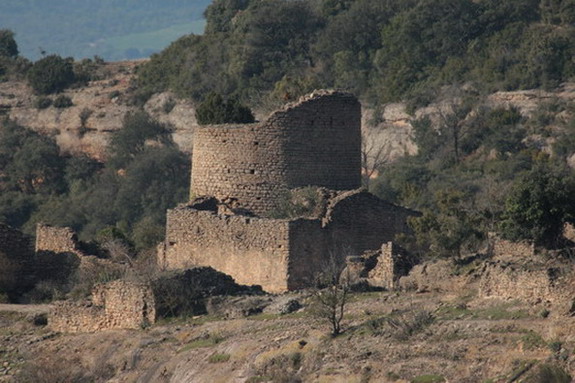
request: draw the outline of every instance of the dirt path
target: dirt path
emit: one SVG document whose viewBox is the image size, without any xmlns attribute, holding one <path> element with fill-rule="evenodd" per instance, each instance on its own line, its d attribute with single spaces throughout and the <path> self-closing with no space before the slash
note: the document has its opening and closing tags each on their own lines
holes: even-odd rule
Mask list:
<svg viewBox="0 0 575 383">
<path fill-rule="evenodd" d="M 51 309 L 52 305 L 47 304 L 31 305 L 7 304 L 0 304 L 0 312 L 16 312 L 28 314 L 31 313 L 47 313 Z"/>
</svg>

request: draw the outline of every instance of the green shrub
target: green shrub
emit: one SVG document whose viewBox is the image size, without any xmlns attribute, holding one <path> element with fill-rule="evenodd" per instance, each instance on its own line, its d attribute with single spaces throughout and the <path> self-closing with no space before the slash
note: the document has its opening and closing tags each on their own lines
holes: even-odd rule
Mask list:
<svg viewBox="0 0 575 383">
<path fill-rule="evenodd" d="M 422 375 L 415 378 L 411 380 L 411 383 L 442 383 L 446 382 L 445 378 L 443 376 L 437 375 L 430 374 L 426 375 Z"/>
<path fill-rule="evenodd" d="M 57 97 L 56 98 L 53 103 L 53 106 L 57 108 L 66 108 L 70 107 L 74 104 L 73 103 L 70 97 L 65 95 L 61 95 Z"/>
<path fill-rule="evenodd" d="M 43 96 L 39 96 L 35 101 L 34 104 L 37 109 L 45 109 L 51 106 L 53 102 L 51 98 Z"/>
<path fill-rule="evenodd" d="M 196 111 L 196 118 L 199 124 L 203 125 L 210 124 L 241 123 L 250 123 L 254 122 L 254 117 L 250 109 L 246 106 L 240 103 L 238 99 L 234 98 L 224 100 L 221 95 L 214 93 L 210 93 L 198 107 Z"/>
<path fill-rule="evenodd" d="M 531 370 L 526 378 L 521 382 L 528 383 L 568 383 L 572 382 L 571 376 L 560 367 L 556 365 L 552 364 L 544 363 Z"/>
<path fill-rule="evenodd" d="M 229 360 L 231 356 L 230 354 L 222 353 L 214 353 L 216 354 L 212 354 L 208 359 L 209 363 L 223 363 L 229 361 Z"/>
<path fill-rule="evenodd" d="M 0 29 L 0 56 L 9 57 L 14 57 L 18 55 L 18 49 L 17 44 L 14 38 L 14 34 L 11 30 L 5 29 Z"/>
<path fill-rule="evenodd" d="M 67 58 L 65 59 L 57 55 L 50 55 L 39 60 L 34 63 L 28 72 L 28 82 L 35 92 L 39 94 L 48 94 L 60 92 L 75 82 L 75 75 L 73 69 L 73 58 Z"/>
</svg>

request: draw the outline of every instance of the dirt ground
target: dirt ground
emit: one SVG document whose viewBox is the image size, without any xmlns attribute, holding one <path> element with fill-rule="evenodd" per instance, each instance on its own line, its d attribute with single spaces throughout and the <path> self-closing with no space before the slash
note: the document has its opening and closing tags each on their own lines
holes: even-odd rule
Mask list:
<svg viewBox="0 0 575 383">
<path fill-rule="evenodd" d="M 204 316 L 160 322 L 144 330 L 109 331 L 95 334 L 60 334 L 52 332 L 39 318 L 47 306 L 26 307 L 0 306 L 0 382 L 273 382 L 523 382 L 546 382 L 532 378 L 545 368 L 561 370 L 575 376 L 575 320 L 565 315 L 519 302 L 476 298 L 472 289 L 459 294 L 376 292 L 352 294 L 346 309 L 342 335 L 330 337 L 328 323 L 317 318 L 307 308 L 288 315 L 264 314 L 233 320 Z"/>
</svg>

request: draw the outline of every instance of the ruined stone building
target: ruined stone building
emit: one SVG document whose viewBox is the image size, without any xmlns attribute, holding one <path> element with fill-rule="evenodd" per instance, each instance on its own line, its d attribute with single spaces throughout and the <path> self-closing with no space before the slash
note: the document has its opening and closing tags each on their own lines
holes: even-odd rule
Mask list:
<svg viewBox="0 0 575 383">
<path fill-rule="evenodd" d="M 259 284 L 268 292 L 281 292 L 309 286 L 331 258 L 342 260 L 347 256 L 358 255 L 367 250 L 379 249 L 383 243 L 393 240 L 396 234 L 407 231 L 406 219 L 415 212 L 383 201 L 361 188 L 361 105 L 353 95 L 336 91 L 318 91 L 271 114 L 267 120 L 253 124 L 206 126 L 198 128 L 194 134 L 191 186 L 192 202 L 167 211 L 166 241 L 160 248 L 158 258 L 161 265 L 169 270 L 194 266 L 209 266 L 232 276 L 239 284 Z M 308 186 L 319 187 L 324 196 L 318 213 L 304 218 L 274 218 L 274 213 L 289 197 L 290 191 Z M 216 197 L 210 200 L 204 196 Z"/>
</svg>

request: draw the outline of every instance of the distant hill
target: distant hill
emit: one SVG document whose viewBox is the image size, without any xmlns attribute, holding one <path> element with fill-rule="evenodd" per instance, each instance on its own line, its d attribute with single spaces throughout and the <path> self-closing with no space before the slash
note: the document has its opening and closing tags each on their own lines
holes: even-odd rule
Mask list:
<svg viewBox="0 0 575 383">
<path fill-rule="evenodd" d="M 203 12 L 212 0 L 60 0 L 47 2 L 39 0 L 2 0 L 0 4 L 0 28 L 7 28 L 15 31 L 21 55 L 36 61 L 41 56 L 43 51 L 49 54 L 54 53 L 79 59 L 97 55 L 109 61 L 146 57 L 165 48 L 169 43 L 182 35 L 191 33 L 202 34 L 204 27 Z"/>
</svg>

